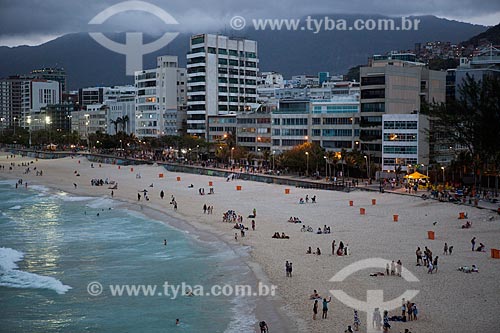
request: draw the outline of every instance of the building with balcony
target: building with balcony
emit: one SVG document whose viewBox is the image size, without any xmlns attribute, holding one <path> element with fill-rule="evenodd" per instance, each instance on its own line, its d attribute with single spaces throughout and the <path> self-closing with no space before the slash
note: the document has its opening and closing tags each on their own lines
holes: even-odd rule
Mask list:
<svg viewBox="0 0 500 333">
<path fill-rule="evenodd" d="M 415 62 L 411 54 L 394 54 L 390 56 L 376 56 L 370 61 L 371 67 L 361 67 L 360 72 L 361 93 L 360 104 L 360 144 L 363 151 L 371 155 L 373 163 L 382 166 L 382 153 L 383 131 L 382 116 L 388 114 L 409 114 L 420 113 L 422 102 L 445 102 L 446 72 L 434 71 L 427 68 L 422 64 Z"/>
<path fill-rule="evenodd" d="M 263 153 L 271 150 L 271 110 L 266 105 L 262 105 L 256 110 L 240 113 L 236 117 L 236 129 L 237 145 L 244 147 L 249 151 L 255 152 L 256 154 Z"/>
<path fill-rule="evenodd" d="M 337 96 L 333 98 L 324 100 L 311 100 L 310 140 L 317 143 L 328 151 L 335 151 L 339 152 L 343 149 L 350 150 L 356 147 L 355 141 L 359 141 L 359 126 L 360 122 L 359 101 L 359 95 L 352 95 L 350 96 Z"/>
<path fill-rule="evenodd" d="M 252 106 L 257 102 L 257 92 L 258 64 L 257 41 L 210 34 L 193 35 L 190 40 L 190 50 L 187 56 L 188 93 L 187 128 L 188 134 L 203 137 L 210 141 L 208 132 L 209 122 L 209 117 L 228 115 L 251 110 Z"/>
<path fill-rule="evenodd" d="M 428 117 L 416 113 L 412 114 L 386 114 L 382 116 L 383 129 L 382 150 L 382 163 L 381 170 L 385 172 L 396 171 L 399 166 L 403 172 L 411 172 L 416 165 L 424 165 L 428 167 L 429 161 L 429 146 L 426 131 L 429 127 Z"/>
</svg>

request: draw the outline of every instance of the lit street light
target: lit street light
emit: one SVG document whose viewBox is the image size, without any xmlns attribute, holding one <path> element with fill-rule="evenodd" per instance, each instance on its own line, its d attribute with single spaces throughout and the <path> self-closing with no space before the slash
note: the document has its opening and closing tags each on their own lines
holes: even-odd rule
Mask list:
<svg viewBox="0 0 500 333">
<path fill-rule="evenodd" d="M 50 132 L 50 128 L 51 120 L 50 116 L 46 116 L 45 118 L 46 128 L 48 125 L 48 136 L 49 144 L 51 144 Z"/>
<path fill-rule="evenodd" d="M 273 149 L 272 154 L 272 169 L 274 173 L 275 163 L 275 152 Z"/>
<path fill-rule="evenodd" d="M 328 176 L 328 163 L 327 156 L 324 156 L 325 162 L 325 177 L 327 180 Z"/>
<path fill-rule="evenodd" d="M 233 153 L 235 148 L 233 146 L 231 149 L 231 162 L 230 162 L 232 166 L 234 164 L 233 159 Z"/>
<path fill-rule="evenodd" d="M 445 183 L 445 168 L 443 165 L 441 168 L 442 172 L 443 182 L 444 185 Z"/>
<path fill-rule="evenodd" d="M 308 172 L 309 166 L 309 152 L 305 152 L 306 156 L 306 176 L 310 175 L 309 174 L 309 170 Z"/>
<path fill-rule="evenodd" d="M 31 116 L 29 116 L 31 115 L 27 116 L 27 121 L 29 129 L 29 147 L 31 148 L 32 143 L 32 139 L 31 124 Z"/>
<path fill-rule="evenodd" d="M 370 179 L 371 179 L 370 164 L 371 164 L 370 159 L 370 155 L 364 155 L 365 161 L 366 159 L 367 169 L 367 178 Z"/>
</svg>

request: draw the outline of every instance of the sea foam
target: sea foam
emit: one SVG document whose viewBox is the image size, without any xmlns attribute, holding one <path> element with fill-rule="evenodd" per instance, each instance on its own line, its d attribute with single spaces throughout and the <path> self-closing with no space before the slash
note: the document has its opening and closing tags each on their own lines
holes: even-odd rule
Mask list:
<svg viewBox="0 0 500 333">
<path fill-rule="evenodd" d="M 71 287 L 52 277 L 39 275 L 37 274 L 18 270 L 17 262 L 22 260 L 24 256 L 22 252 L 9 248 L 2 247 L 0 250 L 0 286 L 15 288 L 49 289 L 56 291 L 59 294 L 65 294 Z"/>
</svg>

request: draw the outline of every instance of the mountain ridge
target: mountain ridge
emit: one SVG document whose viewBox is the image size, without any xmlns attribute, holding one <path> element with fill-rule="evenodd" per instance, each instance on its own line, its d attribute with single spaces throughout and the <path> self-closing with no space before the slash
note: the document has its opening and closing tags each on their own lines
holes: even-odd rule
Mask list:
<svg viewBox="0 0 500 333">
<path fill-rule="evenodd" d="M 277 71 L 288 77 L 295 74 L 314 74 L 320 71 L 328 71 L 333 74 L 344 73 L 352 66 L 367 62 L 369 56 L 386 52 L 392 50 L 413 49 L 415 43 L 439 40 L 457 43 L 471 38 L 485 31 L 488 27 L 428 16 L 410 16 L 421 20 L 420 29 L 415 31 L 322 31 L 316 34 L 309 31 L 266 31 L 247 29 L 238 32 L 230 31 L 229 35 L 257 40 L 259 49 L 260 71 Z M 0 77 L 28 73 L 33 69 L 58 65 L 66 69 L 68 80 L 68 87 L 72 90 L 87 86 L 133 84 L 133 77 L 125 75 L 125 56 L 108 50 L 97 43 L 86 33 L 67 34 L 43 44 L 35 46 L 0 47 Z M 155 57 L 166 54 L 177 55 L 181 66 L 185 66 L 186 61 L 185 56 L 189 48 L 189 39 L 192 33 L 179 33 L 178 37 L 161 49 L 143 57 L 143 68 L 156 68 Z M 347 20 L 389 18 L 382 15 L 310 15 L 314 18 L 330 16 Z M 107 35 L 117 42 L 124 42 L 124 33 Z M 154 36 L 144 35 L 145 42 L 154 40 Z"/>
</svg>

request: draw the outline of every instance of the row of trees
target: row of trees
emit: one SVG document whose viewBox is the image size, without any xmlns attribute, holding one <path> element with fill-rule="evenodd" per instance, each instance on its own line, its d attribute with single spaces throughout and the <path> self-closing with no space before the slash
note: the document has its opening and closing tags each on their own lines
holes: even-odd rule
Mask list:
<svg viewBox="0 0 500 333">
<path fill-rule="evenodd" d="M 460 86 L 459 84 L 457 98 L 446 103 L 433 103 L 424 108 L 423 112 L 430 116 L 431 121 L 430 138 L 431 144 L 449 146 L 454 154 L 454 160 L 450 168 L 459 172 L 460 178 L 464 175 L 470 174 L 474 175 L 474 184 L 481 183 L 481 177 L 486 174 L 498 176 L 500 168 L 500 76 L 485 76 L 483 80 L 478 80 L 468 75 Z"/>
</svg>

